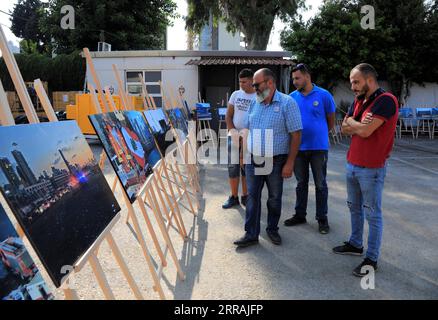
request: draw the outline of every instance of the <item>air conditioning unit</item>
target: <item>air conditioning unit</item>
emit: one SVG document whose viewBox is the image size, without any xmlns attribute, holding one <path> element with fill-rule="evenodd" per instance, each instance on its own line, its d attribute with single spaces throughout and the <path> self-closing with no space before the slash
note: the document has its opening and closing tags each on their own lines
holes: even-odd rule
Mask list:
<svg viewBox="0 0 438 320">
<path fill-rule="evenodd" d="M 104 51 L 111 51 L 111 45 L 109 43 L 103 42 L 98 42 L 98 50 L 99 52 Z"/>
</svg>

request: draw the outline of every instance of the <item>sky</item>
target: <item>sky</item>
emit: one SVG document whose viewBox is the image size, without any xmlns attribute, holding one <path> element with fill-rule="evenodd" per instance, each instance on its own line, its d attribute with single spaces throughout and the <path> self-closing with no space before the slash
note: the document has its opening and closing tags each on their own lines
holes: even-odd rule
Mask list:
<svg viewBox="0 0 438 320">
<path fill-rule="evenodd" d="M 182 17 L 174 20 L 174 24 L 172 27 L 168 27 L 168 50 L 187 50 L 185 23 Z M 268 46 L 267 51 L 281 51 L 283 50 L 280 45 L 280 33 L 284 28 L 284 24 L 280 21 L 276 19 Z M 18 50 L 18 45 L 19 39 L 14 36 L 8 28 L 11 25 L 9 20 L 10 16 L 0 12 L 0 22 L 8 40 L 12 41 Z M 314 16 L 317 11 L 318 7 L 322 4 L 323 0 L 315 0 L 309 1 L 306 2 L 313 7 L 306 12 L 302 12 L 304 20 L 308 20 L 310 17 Z M 18 1 L 18 0 L 0 0 L 0 11 L 10 12 Z M 187 5 L 186 0 L 174 0 L 178 6 L 177 11 L 180 16 L 184 16 L 187 15 Z"/>
<path fill-rule="evenodd" d="M 73 164 L 85 165 L 92 156 L 91 151 L 77 126 L 74 121 L 65 122 L 46 123 L 39 125 L 28 125 L 4 127 L 0 127 L 0 134 L 2 138 L 0 142 L 0 157 L 7 157 L 15 166 L 16 162 L 11 153 L 15 148 L 22 152 L 37 179 L 45 169 L 50 176 L 52 165 L 60 169 L 68 169 L 62 159 L 58 150 L 62 150 L 67 160 Z M 3 173 L 0 173 L 0 183 L 5 183 Z M 14 141 L 18 146 L 11 146 Z"/>
</svg>

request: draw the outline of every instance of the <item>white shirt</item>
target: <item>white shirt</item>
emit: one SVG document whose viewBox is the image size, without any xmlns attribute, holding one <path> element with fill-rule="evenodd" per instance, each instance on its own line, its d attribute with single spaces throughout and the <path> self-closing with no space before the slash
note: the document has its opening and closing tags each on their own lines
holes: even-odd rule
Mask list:
<svg viewBox="0 0 438 320">
<path fill-rule="evenodd" d="M 242 90 L 236 90 L 231 96 L 228 103 L 234 106 L 234 110 L 233 123 L 236 129 L 239 130 L 246 128 L 247 123 L 248 111 L 250 106 L 256 99 L 256 92 L 249 94 Z"/>
</svg>

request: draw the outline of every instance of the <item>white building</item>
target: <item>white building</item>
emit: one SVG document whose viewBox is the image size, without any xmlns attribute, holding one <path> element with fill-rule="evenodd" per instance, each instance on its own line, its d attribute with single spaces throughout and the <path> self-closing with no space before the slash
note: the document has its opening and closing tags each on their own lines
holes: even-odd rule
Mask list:
<svg viewBox="0 0 438 320">
<path fill-rule="evenodd" d="M 103 86 L 113 86 L 117 95 L 118 86 L 112 67 L 113 63 L 117 68 L 126 90 L 131 94 L 141 94 L 141 85 L 138 73 L 142 74 L 147 85 L 148 92 L 155 100 L 158 106 L 162 106 L 162 96 L 159 85 L 160 80 L 164 85 L 166 97 L 170 88 L 175 97 L 180 87 L 185 91 L 184 96 L 190 107 L 196 103 L 200 94 L 205 101 L 211 103 L 212 107 L 223 105 L 232 92 L 238 88 L 238 73 L 244 68 L 250 68 L 254 71 L 263 67 L 271 68 L 277 74 L 279 89 L 285 92 L 289 92 L 290 68 L 294 63 L 290 60 L 291 52 L 241 51 L 114 51 L 110 52 L 91 52 L 96 71 Z M 87 79 L 92 83 L 92 78 L 87 69 Z"/>
</svg>

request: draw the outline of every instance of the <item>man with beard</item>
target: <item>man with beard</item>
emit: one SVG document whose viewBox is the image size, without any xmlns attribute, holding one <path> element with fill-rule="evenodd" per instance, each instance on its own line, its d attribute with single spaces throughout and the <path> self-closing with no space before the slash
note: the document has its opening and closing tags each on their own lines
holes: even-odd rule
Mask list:
<svg viewBox="0 0 438 320">
<path fill-rule="evenodd" d="M 334 253 L 348 255 L 363 255 L 363 238 L 364 218 L 368 221 L 369 228 L 368 245 L 365 260 L 352 271 L 355 276 L 362 277 L 368 273 L 368 269 L 377 270 L 377 263 L 380 251 L 383 229 L 381 202 L 386 172 L 386 162 L 392 150 L 399 106 L 396 97 L 380 88 L 377 80 L 378 76 L 376 70 L 371 65 L 363 63 L 353 68 L 350 74 L 351 89 L 355 94 L 356 98 L 343 122 L 342 130 L 344 134 L 353 136 L 347 156 L 347 191 L 348 197 L 347 201 L 351 216 L 351 227 L 352 231 L 350 239 L 341 246 L 333 248 Z"/>
<path fill-rule="evenodd" d="M 298 64 L 292 71 L 293 84 L 298 89 L 289 95 L 297 102 L 300 109 L 302 119 L 303 127 L 302 139 L 300 149 L 296 159 L 294 171 L 297 181 L 295 215 L 291 218 L 284 221 L 285 226 L 294 226 L 306 223 L 308 195 L 309 171 L 309 167 L 311 168 L 315 185 L 316 205 L 316 219 L 318 222 L 320 234 L 327 234 L 329 231 L 329 227 L 327 215 L 328 211 L 328 188 L 326 180 L 329 143 L 329 131 L 334 127 L 336 106 L 332 95 L 327 91 L 319 87 L 312 83 L 310 71 L 305 64 Z"/>
<path fill-rule="evenodd" d="M 249 135 L 247 141 L 247 148 L 251 155 L 251 161 L 246 166 L 246 174 L 249 196 L 246 208 L 245 235 L 233 243 L 239 247 L 245 247 L 256 244 L 260 233 L 261 199 L 263 187 L 266 182 L 268 190 L 268 199 L 267 203 L 268 217 L 267 235 L 275 245 L 281 245 L 281 238 L 278 232 L 278 223 L 281 215 L 283 184 L 283 179 L 292 177 L 295 159 L 300 145 L 302 128 L 300 111 L 295 101 L 290 97 L 277 91 L 275 75 L 271 70 L 265 68 L 259 70 L 254 74 L 253 85 L 257 92 L 256 102 L 251 105 L 248 114 L 248 123 Z M 262 166 L 260 159 L 264 159 L 264 166 Z"/>
</svg>

